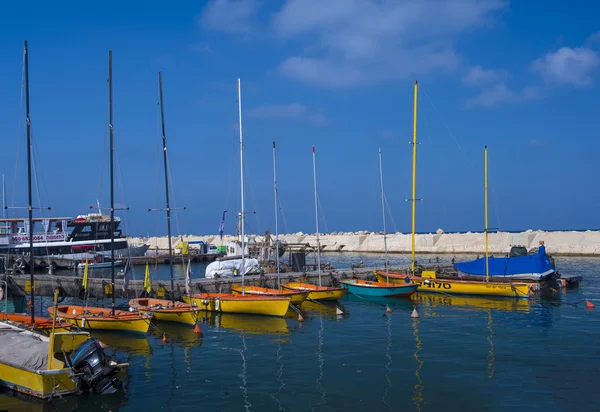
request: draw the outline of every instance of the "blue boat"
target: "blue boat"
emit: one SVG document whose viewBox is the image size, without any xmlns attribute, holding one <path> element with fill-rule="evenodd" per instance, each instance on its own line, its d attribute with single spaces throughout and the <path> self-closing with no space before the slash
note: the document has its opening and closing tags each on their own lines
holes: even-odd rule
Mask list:
<svg viewBox="0 0 600 412">
<path fill-rule="evenodd" d="M 385 282 L 371 281 L 356 279 L 347 279 L 339 281 L 343 287 L 347 288 L 349 292 L 358 295 L 370 296 L 387 297 L 397 296 L 408 297 L 417 291 L 418 284 L 414 283 L 398 284 L 389 284 Z"/>
<path fill-rule="evenodd" d="M 506 278 L 513 280 L 532 280 L 537 282 L 545 280 L 555 274 L 556 272 L 552 258 L 546 254 L 545 247 L 543 244 L 539 246 L 537 253 L 533 254 L 528 254 L 526 248 L 521 246 L 513 246 L 508 257 L 497 258 L 489 256 L 488 261 L 489 277 Z M 486 259 L 484 257 L 472 261 L 455 263 L 454 267 L 459 273 L 468 275 L 486 277 Z"/>
</svg>

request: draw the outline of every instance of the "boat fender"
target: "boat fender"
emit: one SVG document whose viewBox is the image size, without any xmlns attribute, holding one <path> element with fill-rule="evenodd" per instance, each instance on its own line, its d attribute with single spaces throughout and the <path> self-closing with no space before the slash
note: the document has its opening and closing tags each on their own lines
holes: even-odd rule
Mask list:
<svg viewBox="0 0 600 412">
<path fill-rule="evenodd" d="M 4 299 L 4 287 L 0 287 L 0 301 Z M 6 311 L 8 311 L 8 308 L 5 308 Z"/>
<path fill-rule="evenodd" d="M 58 292 L 57 302 L 61 304 L 64 300 L 66 296 L 66 292 L 64 288 L 61 286 L 59 286 L 55 288 L 55 291 Z"/>
<path fill-rule="evenodd" d="M 216 311 L 219 311 L 220 309 L 220 299 L 216 299 Z"/>
<path fill-rule="evenodd" d="M 85 327 L 86 318 L 84 317 L 82 317 L 82 321 L 81 326 L 82 328 L 86 328 Z"/>
<path fill-rule="evenodd" d="M 204 298 L 201 302 L 203 306 L 208 306 L 208 300 L 205 299 Z"/>
</svg>

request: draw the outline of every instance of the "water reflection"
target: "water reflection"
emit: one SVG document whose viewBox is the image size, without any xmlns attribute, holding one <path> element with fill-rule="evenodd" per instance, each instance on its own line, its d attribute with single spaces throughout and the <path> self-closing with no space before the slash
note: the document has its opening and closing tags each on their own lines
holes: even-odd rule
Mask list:
<svg viewBox="0 0 600 412">
<path fill-rule="evenodd" d="M 241 373 L 242 383 L 241 388 L 243 392 L 244 403 L 245 411 L 249 411 L 251 406 L 252 406 L 248 399 L 248 393 L 246 385 L 247 383 L 246 376 L 247 376 L 245 352 L 247 350 L 245 333 L 243 332 L 241 333 L 242 343 L 242 348 L 239 352 L 242 360 L 242 375 Z"/>
<path fill-rule="evenodd" d="M 262 316 L 205 312 L 205 315 L 201 315 L 200 320 L 211 326 L 219 328 L 232 329 L 245 332 L 251 334 L 284 334 L 289 332 L 287 321 L 283 318 L 271 316 Z"/>
<path fill-rule="evenodd" d="M 277 402 L 278 406 L 278 410 L 284 410 L 281 404 L 281 402 L 278 396 L 285 385 L 286 385 L 282 378 L 283 374 L 283 368 L 284 364 L 283 361 L 283 357 L 281 353 L 282 346 L 280 339 L 277 343 L 276 361 L 279 366 L 277 373 L 277 381 L 280 385 L 277 391 L 270 396 Z"/>
<path fill-rule="evenodd" d="M 347 310 L 341 303 L 337 302 L 330 302 L 304 301 L 300 307 L 302 312 L 312 312 L 320 314 L 321 318 L 330 319 L 337 319 L 337 315 L 336 313 L 337 307 L 346 314 Z"/>
<path fill-rule="evenodd" d="M 201 334 L 197 334 L 192 326 L 188 325 L 170 322 L 161 322 L 159 326 L 154 328 L 152 335 L 162 338 L 164 332 L 168 342 L 177 344 L 178 346 L 186 348 L 189 347 L 197 347 L 202 345 L 202 339 Z"/>
<path fill-rule="evenodd" d="M 317 356 L 319 364 L 319 373 L 318 377 L 316 381 L 316 385 L 321 395 L 321 402 L 311 404 L 313 412 L 317 406 L 324 405 L 326 404 L 326 395 L 324 389 L 322 385 L 323 373 L 324 358 L 323 353 L 323 332 L 324 328 L 323 321 L 323 317 L 320 317 L 320 324 L 318 340 L 317 351 Z"/>
<path fill-rule="evenodd" d="M 488 318 L 487 327 L 489 331 L 488 337 L 488 341 L 490 346 L 488 357 L 488 379 L 492 379 L 494 375 L 495 371 L 494 362 L 495 358 L 494 345 L 492 338 L 493 334 L 492 325 L 493 324 L 491 311 L 492 310 L 488 309 Z"/>
<path fill-rule="evenodd" d="M 386 400 L 388 393 L 391 388 L 391 375 L 392 371 L 391 369 L 392 359 L 390 351 L 392 343 L 391 322 L 392 318 L 392 314 L 388 312 L 387 317 L 387 335 L 386 356 L 388 360 L 386 367 L 386 375 L 385 373 L 387 385 L 385 389 L 384 394 L 382 399 L 384 404 L 388 406 L 391 410 L 392 406 Z"/>
<path fill-rule="evenodd" d="M 150 354 L 152 350 L 147 338 L 145 335 L 141 335 L 104 331 L 92 331 L 91 335 L 109 347 L 110 350 L 115 351 L 121 351 L 126 353 L 128 358 L 132 355 L 145 355 Z"/>
<path fill-rule="evenodd" d="M 418 293 L 413 295 L 413 300 L 422 304 L 428 305 L 433 307 L 438 306 L 447 306 L 466 307 L 487 310 L 491 309 L 503 311 L 529 311 L 531 308 L 529 299 L 498 298 L 471 296 L 463 296 L 428 294 L 420 294 Z"/>
<path fill-rule="evenodd" d="M 415 383 L 413 392 L 414 394 L 412 400 L 414 401 L 417 411 L 421 412 L 421 405 L 423 402 L 423 392 L 424 386 L 422 380 L 420 376 L 420 372 L 423 364 L 423 361 L 420 360 L 418 355 L 422 348 L 422 343 L 419 337 L 418 333 L 419 331 L 418 326 L 420 322 L 419 318 L 413 319 L 413 334 L 415 338 L 416 345 L 415 346 L 415 351 L 413 356 L 417 363 L 417 367 L 415 371 L 415 376 L 417 380 L 417 383 Z"/>
</svg>

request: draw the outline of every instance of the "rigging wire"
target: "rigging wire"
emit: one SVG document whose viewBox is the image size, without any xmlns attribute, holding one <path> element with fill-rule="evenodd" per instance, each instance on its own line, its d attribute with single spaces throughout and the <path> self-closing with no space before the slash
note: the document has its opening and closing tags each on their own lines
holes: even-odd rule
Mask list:
<svg viewBox="0 0 600 412">
<path fill-rule="evenodd" d="M 19 154 L 19 149 L 21 145 L 21 136 L 22 116 L 20 115 L 18 120 L 17 141 L 17 148 L 14 171 L 12 192 L 11 199 L 11 206 L 14 206 L 14 202 L 15 192 L 17 185 L 17 177 Z M 25 83 L 25 54 L 23 54 L 22 67 L 22 77 L 21 82 L 20 95 L 19 112 L 22 113 L 23 109 L 23 99 Z M 13 216 L 16 214 L 13 210 Z"/>
<path fill-rule="evenodd" d="M 325 217 L 318 192 L 317 193 L 317 201 L 319 208 L 320 215 L 323 221 L 326 231 L 321 233 L 330 233 L 328 227 Z"/>
<path fill-rule="evenodd" d="M 393 228 L 395 233 L 398 232 L 394 217 L 393 216 L 391 209 L 388 202 L 387 195 L 384 191 L 384 199 L 387 211 Z"/>
<path fill-rule="evenodd" d="M 279 209 L 283 222 L 286 234 L 287 233 L 289 233 L 287 222 L 283 211 L 283 206 L 281 202 L 280 196 L 278 194 L 277 199 L 279 205 Z"/>
</svg>

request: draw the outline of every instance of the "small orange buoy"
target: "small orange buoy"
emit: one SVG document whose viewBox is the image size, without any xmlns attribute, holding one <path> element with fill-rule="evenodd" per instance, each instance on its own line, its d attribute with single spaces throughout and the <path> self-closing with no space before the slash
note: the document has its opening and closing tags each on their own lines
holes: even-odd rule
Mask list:
<svg viewBox="0 0 600 412">
<path fill-rule="evenodd" d="M 391 313 L 392 311 L 390 307 L 388 306 L 386 306 L 386 313 Z"/>
<path fill-rule="evenodd" d="M 298 322 L 303 322 L 304 320 L 304 319 L 301 314 L 298 314 Z"/>
<path fill-rule="evenodd" d="M 166 333 L 163 333 L 162 342 L 164 343 L 168 342 L 167 341 Z"/>
<path fill-rule="evenodd" d="M 197 323 L 196 324 L 194 328 L 194 332 L 197 334 L 201 334 L 202 333 L 201 329 Z"/>
<path fill-rule="evenodd" d="M 588 300 L 586 300 L 586 308 L 590 309 L 595 308 L 595 305 L 591 302 Z"/>
</svg>

